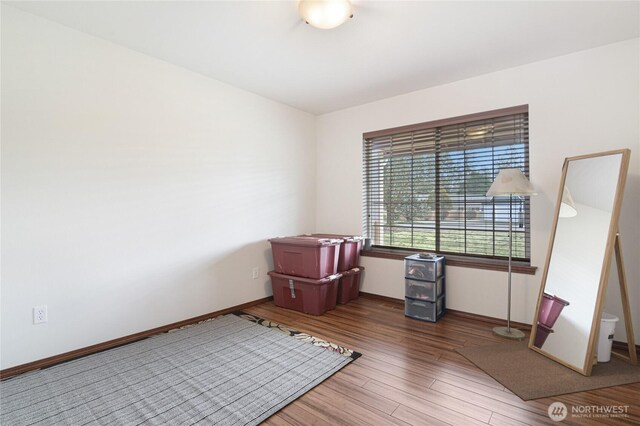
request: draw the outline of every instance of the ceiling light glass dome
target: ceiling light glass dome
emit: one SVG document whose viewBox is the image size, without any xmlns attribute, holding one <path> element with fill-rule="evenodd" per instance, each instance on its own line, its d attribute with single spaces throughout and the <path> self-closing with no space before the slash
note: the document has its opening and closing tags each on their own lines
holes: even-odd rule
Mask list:
<svg viewBox="0 0 640 426">
<path fill-rule="evenodd" d="M 332 29 L 342 24 L 348 19 L 353 16 L 353 11 L 352 6 L 349 0 L 300 0 L 299 5 L 299 13 L 305 22 L 317 28 L 324 29 Z"/>
</svg>

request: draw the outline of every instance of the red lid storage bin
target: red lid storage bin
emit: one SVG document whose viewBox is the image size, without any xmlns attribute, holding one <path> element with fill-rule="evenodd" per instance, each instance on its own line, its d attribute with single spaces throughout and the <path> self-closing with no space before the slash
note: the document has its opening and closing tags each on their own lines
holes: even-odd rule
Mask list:
<svg viewBox="0 0 640 426">
<path fill-rule="evenodd" d="M 338 264 L 338 271 L 344 271 L 358 267 L 360 251 L 362 247 L 362 243 L 364 239 L 362 236 L 358 236 L 334 234 L 311 234 L 311 236 L 324 238 L 337 239 L 341 240 L 342 242 L 340 249 Z"/>
<path fill-rule="evenodd" d="M 358 267 L 349 270 L 340 272 L 342 276 L 339 280 L 338 285 L 338 294 L 337 303 L 341 304 L 345 304 L 352 300 L 357 299 L 359 295 L 359 290 L 361 277 L 361 273 L 364 269 L 364 267 Z"/>
<path fill-rule="evenodd" d="M 305 236 L 299 236 L 297 237 L 282 237 L 270 239 L 272 250 L 275 272 L 282 274 L 315 279 L 319 279 L 336 273 L 338 268 L 339 248 L 342 240 Z"/>
<path fill-rule="evenodd" d="M 330 310 L 335 309 L 336 305 L 338 281 L 342 274 L 337 274 L 317 280 L 282 274 L 272 271 L 268 273 L 271 278 L 273 292 L 274 302 L 276 306 L 282 307 L 314 315 L 321 315 Z"/>
</svg>

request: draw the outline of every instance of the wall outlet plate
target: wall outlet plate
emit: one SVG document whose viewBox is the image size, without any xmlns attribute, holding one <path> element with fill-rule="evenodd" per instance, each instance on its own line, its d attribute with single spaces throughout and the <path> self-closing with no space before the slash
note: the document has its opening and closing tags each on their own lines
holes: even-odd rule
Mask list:
<svg viewBox="0 0 640 426">
<path fill-rule="evenodd" d="M 253 279 L 257 279 L 259 276 L 259 269 L 258 267 L 254 267 L 252 271 L 252 277 Z"/>
<path fill-rule="evenodd" d="M 44 323 L 48 321 L 47 309 L 47 305 L 43 305 L 39 306 L 33 307 L 33 324 L 37 324 Z"/>
</svg>

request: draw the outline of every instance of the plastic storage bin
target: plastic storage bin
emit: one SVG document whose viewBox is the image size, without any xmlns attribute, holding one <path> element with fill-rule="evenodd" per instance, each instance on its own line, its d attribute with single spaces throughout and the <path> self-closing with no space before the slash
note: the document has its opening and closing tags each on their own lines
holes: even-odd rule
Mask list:
<svg viewBox="0 0 640 426">
<path fill-rule="evenodd" d="M 445 313 L 445 296 L 441 296 L 436 302 L 431 302 L 406 298 L 405 301 L 405 316 L 416 319 L 431 322 L 435 322 Z"/>
<path fill-rule="evenodd" d="M 358 267 L 349 270 L 340 272 L 342 276 L 339 280 L 338 284 L 337 299 L 337 303 L 341 304 L 345 304 L 352 300 L 357 299 L 359 295 L 359 290 L 361 278 L 361 273 L 364 269 L 364 267 Z"/>
<path fill-rule="evenodd" d="M 538 322 L 544 325 L 549 328 L 553 327 L 561 312 L 564 308 L 569 305 L 569 302 L 555 296 L 544 293 L 543 296 Z"/>
<path fill-rule="evenodd" d="M 617 316 L 606 313 L 603 312 L 601 320 L 597 351 L 597 362 L 609 362 L 611 358 L 611 352 L 615 329 L 616 325 L 619 320 Z"/>
<path fill-rule="evenodd" d="M 358 267 L 360 252 L 364 239 L 362 236 L 358 236 L 334 234 L 309 234 L 314 237 L 334 239 L 338 239 L 342 241 L 340 248 L 340 251 L 338 263 L 338 271 L 342 272 L 348 270 Z"/>
<path fill-rule="evenodd" d="M 534 344 L 534 346 L 538 348 L 542 348 L 542 346 L 546 340 L 549 335 L 549 334 L 553 333 L 553 329 L 550 328 L 545 325 L 538 322 L 537 327 Z"/>
<path fill-rule="evenodd" d="M 335 309 L 336 305 L 338 281 L 342 274 L 336 274 L 317 280 L 282 274 L 272 271 L 268 273 L 271 279 L 274 301 L 276 306 L 282 307 L 314 315 L 321 315 L 330 310 Z"/>
<path fill-rule="evenodd" d="M 443 275 L 444 267 L 444 256 L 421 257 L 425 255 L 415 254 L 416 255 L 407 256 L 404 261 L 405 267 L 405 278 L 420 280 L 435 281 Z"/>
<path fill-rule="evenodd" d="M 429 281 L 422 281 L 410 279 L 405 279 L 405 296 L 413 299 L 429 301 L 435 301 L 444 293 L 444 276 L 439 278 L 435 282 Z"/>
<path fill-rule="evenodd" d="M 299 236 L 297 237 L 282 237 L 270 239 L 272 250 L 275 272 L 282 274 L 315 279 L 319 279 L 336 273 L 338 265 L 339 251 L 341 240 L 306 236 Z"/>
</svg>

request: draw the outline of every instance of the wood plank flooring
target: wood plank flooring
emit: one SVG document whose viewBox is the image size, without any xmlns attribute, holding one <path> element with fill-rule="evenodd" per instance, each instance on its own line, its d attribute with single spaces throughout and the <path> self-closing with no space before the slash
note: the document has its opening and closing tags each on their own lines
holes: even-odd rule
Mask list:
<svg viewBox="0 0 640 426">
<path fill-rule="evenodd" d="M 559 401 L 569 405 L 629 405 L 627 418 L 567 418 L 562 424 L 587 425 L 619 425 L 640 424 L 640 383 L 525 402 L 456 352 L 459 347 L 491 344 L 504 341 L 493 335 L 491 324 L 448 315 L 435 324 L 405 318 L 403 303 L 366 296 L 360 298 L 318 317 L 280 308 L 269 302 L 249 308 L 245 311 L 289 326 L 360 352 L 363 356 L 267 420 L 264 424 L 285 426 L 294 425 L 536 425 L 557 424 L 548 417 L 547 410 L 552 402 Z"/>
</svg>

